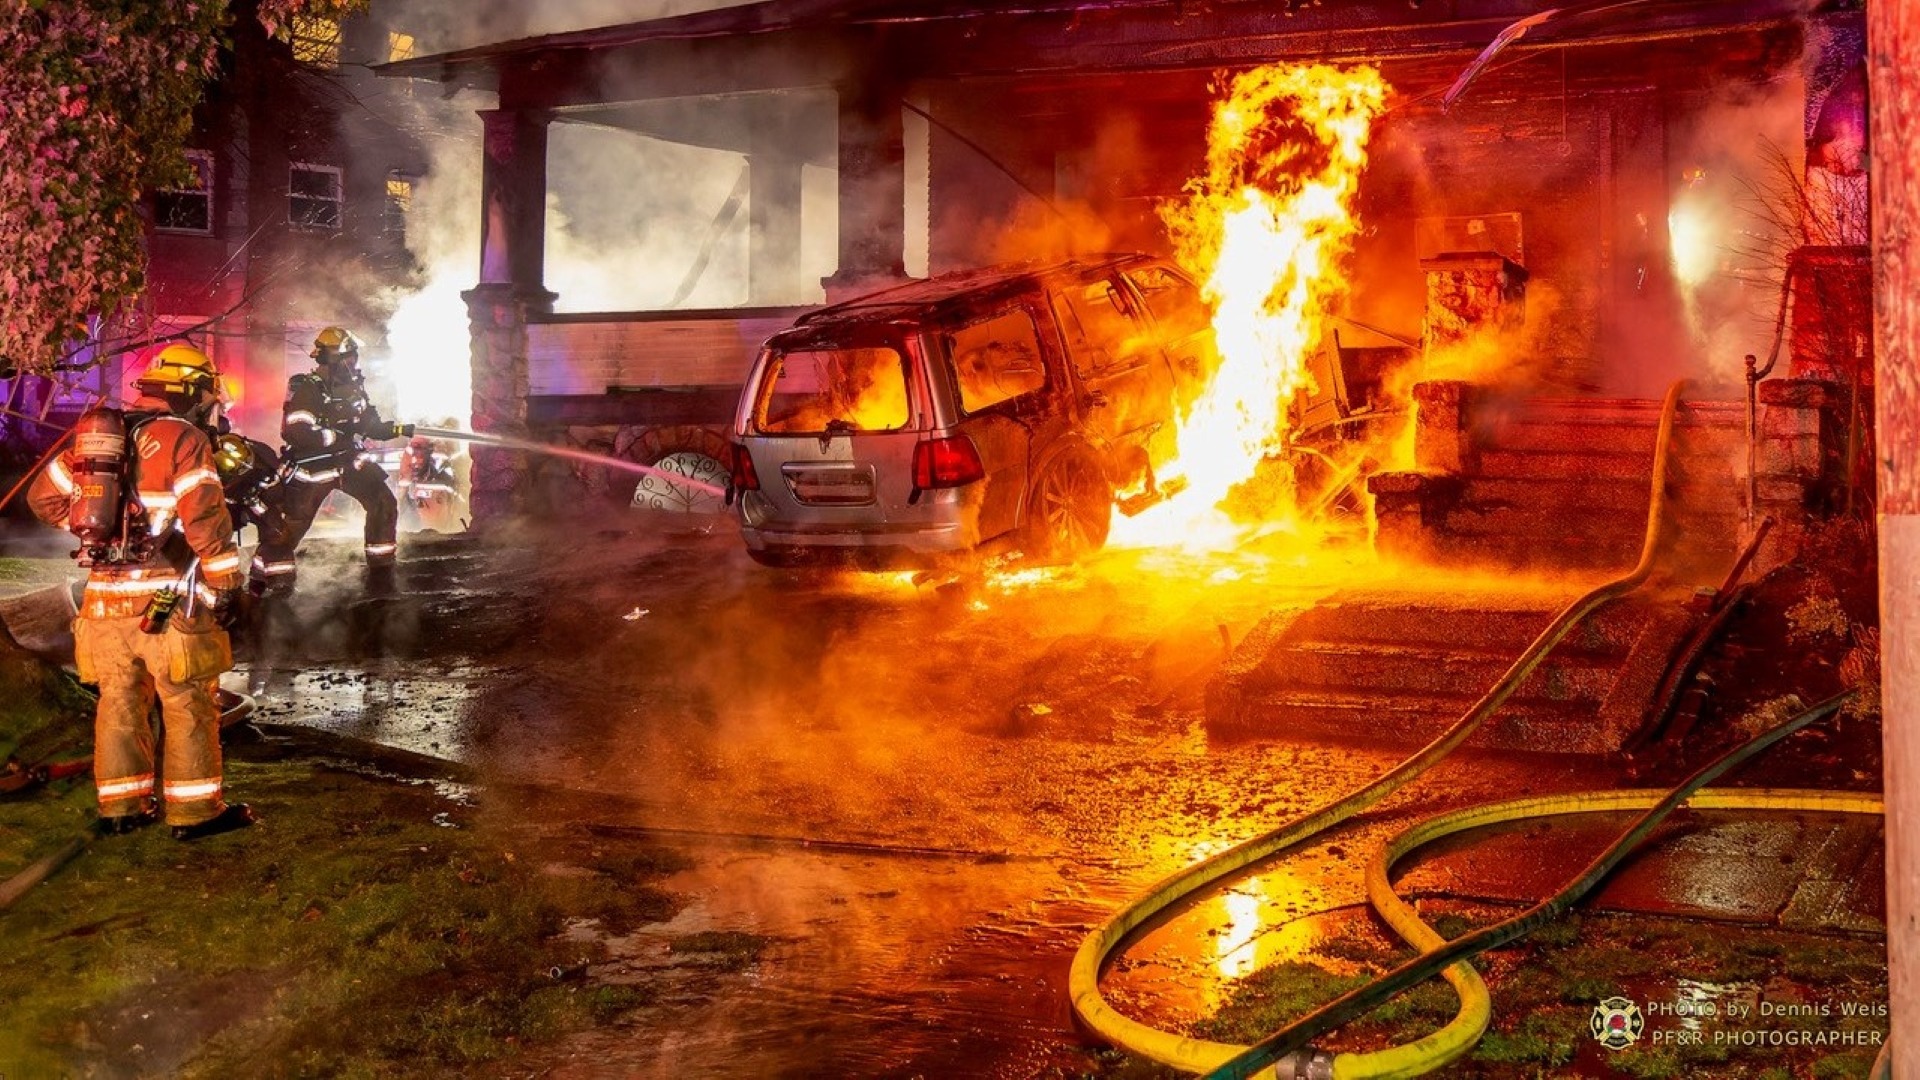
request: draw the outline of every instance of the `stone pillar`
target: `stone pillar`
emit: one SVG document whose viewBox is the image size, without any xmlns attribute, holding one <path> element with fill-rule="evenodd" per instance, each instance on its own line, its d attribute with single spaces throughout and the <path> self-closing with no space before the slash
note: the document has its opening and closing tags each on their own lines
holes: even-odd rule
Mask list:
<svg viewBox="0 0 1920 1080">
<path fill-rule="evenodd" d="M 1471 383 L 1455 380 L 1431 380 L 1416 384 L 1413 390 L 1415 409 L 1414 455 L 1416 468 L 1423 472 L 1457 475 L 1467 471 L 1475 464 L 1469 412 L 1472 402 L 1474 388 Z"/>
<path fill-rule="evenodd" d="M 483 110 L 483 147 L 480 281 L 483 285 L 508 284 L 530 291 L 543 291 L 547 137 L 550 113 L 520 110 Z"/>
<path fill-rule="evenodd" d="M 838 133 L 839 266 L 835 273 L 822 281 L 830 303 L 904 280 L 905 212 L 905 153 L 902 93 L 892 80 L 871 73 L 839 86 Z"/>
<path fill-rule="evenodd" d="M 1871 115 L 1872 229 L 1875 242 L 1875 335 L 1883 734 L 1889 979 L 1894 1076 L 1920 1078 L 1920 924 L 1920 142 L 1912 138 L 1920 113 L 1920 8 L 1901 2 L 1868 5 L 1868 63 L 1873 106 Z"/>
<path fill-rule="evenodd" d="M 1861 246 L 1803 246 L 1789 254 L 1792 294 L 1789 372 L 1793 378 L 1820 379 L 1845 386 L 1855 383 L 1868 388 L 1872 387 L 1872 271 L 1869 247 Z"/>
<path fill-rule="evenodd" d="M 555 295 L 546 291 L 532 292 L 501 283 L 484 283 L 462 294 L 469 310 L 472 377 L 472 431 L 526 440 L 529 390 L 527 327 L 530 315 L 550 312 Z M 530 472 L 524 452 L 475 444 L 470 449 L 470 507 L 475 528 L 510 516 L 522 509 Z"/>
<path fill-rule="evenodd" d="M 1432 380 L 1414 384 L 1413 393 L 1415 409 L 1413 470 L 1377 473 L 1368 478 L 1368 489 L 1373 498 L 1376 549 L 1387 556 L 1422 561 L 1434 561 L 1439 553 L 1433 538 L 1445 525 L 1448 513 L 1460 500 L 1467 474 L 1478 466 L 1470 417 L 1474 396 L 1473 384 L 1455 380 Z"/>
<path fill-rule="evenodd" d="M 1811 525 L 1839 508 L 1846 437 L 1847 402 L 1845 389 L 1822 380 L 1774 379 L 1758 383 L 1758 424 L 1754 474 L 1754 520 L 1771 517 L 1775 523 L 1755 557 L 1750 573 L 1754 578 L 1795 559 L 1805 550 Z"/>
<path fill-rule="evenodd" d="M 1442 253 L 1420 261 L 1426 282 L 1426 304 L 1423 333 L 1425 349 L 1429 354 L 1485 333 L 1510 334 L 1523 328 L 1525 321 L 1525 286 L 1528 276 L 1526 269 L 1499 254 L 1484 252 Z"/>
<path fill-rule="evenodd" d="M 527 437 L 527 400 L 529 393 L 527 325 L 531 316 L 550 313 L 555 297 L 543 284 L 547 127 L 551 116 L 543 112 L 492 110 L 481 112 L 484 128 L 480 284 L 463 295 L 469 310 L 472 381 L 472 430 L 521 440 Z M 471 449 L 470 504 L 473 525 L 482 528 L 523 508 L 529 472 L 525 453 L 475 444 Z"/>
</svg>

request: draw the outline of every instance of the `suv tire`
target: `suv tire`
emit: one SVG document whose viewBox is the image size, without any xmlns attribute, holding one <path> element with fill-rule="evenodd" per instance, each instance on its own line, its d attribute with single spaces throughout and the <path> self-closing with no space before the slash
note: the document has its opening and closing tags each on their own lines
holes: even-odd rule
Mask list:
<svg viewBox="0 0 1920 1080">
<path fill-rule="evenodd" d="M 1032 488 L 1027 517 L 1025 546 L 1028 554 L 1045 563 L 1072 562 L 1102 548 L 1108 537 L 1113 506 L 1113 489 L 1099 465 L 1086 454 L 1068 452 L 1055 457 L 1043 467 Z"/>
</svg>

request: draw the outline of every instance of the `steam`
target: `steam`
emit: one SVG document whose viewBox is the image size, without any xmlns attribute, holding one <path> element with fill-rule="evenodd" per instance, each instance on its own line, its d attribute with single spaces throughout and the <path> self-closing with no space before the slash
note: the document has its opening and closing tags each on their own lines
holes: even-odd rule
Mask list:
<svg viewBox="0 0 1920 1080">
<path fill-rule="evenodd" d="M 1675 277 L 1683 305 L 1691 353 L 1703 360 L 1699 373 L 1730 384 L 1741 378 L 1741 358 L 1748 353 L 1766 355 L 1787 251 L 1799 240 L 1787 234 L 1793 228 L 1774 211 L 1782 201 L 1798 205 L 1797 179 L 1802 173 L 1802 83 L 1796 78 L 1765 86 L 1733 89 L 1691 117 L 1672 151 L 1678 171 L 1668 222 Z"/>
<path fill-rule="evenodd" d="M 549 129 L 545 282 L 559 311 L 622 311 L 819 302 L 819 280 L 831 272 L 838 257 L 835 186 L 832 172 L 805 160 L 822 132 L 797 133 L 786 158 L 794 163 L 801 220 L 797 260 L 786 280 L 759 284 L 760 295 L 749 296 L 750 205 L 741 201 L 750 161 L 741 153 L 682 144 L 614 125 L 613 115 L 588 112 Z M 405 421 L 466 425 L 470 412 L 471 381 L 468 313 L 461 294 L 477 282 L 481 203 L 479 124 L 475 112 L 492 106 L 489 95 L 465 91 L 449 102 L 425 95 L 390 95 L 409 129 L 429 133 L 425 174 L 415 188 L 406 244 L 419 268 L 416 284 L 389 292 L 385 330 L 397 416 Z M 534 33 L 589 24 L 594 17 L 625 21 L 659 15 L 631 4 L 563 4 L 564 11 L 542 10 L 537 23 L 516 17 L 511 26 Z M 700 103 L 690 102 L 651 112 L 652 121 L 671 126 L 699 113 Z M 414 4 L 417 25 L 403 11 L 395 25 L 434 26 L 434 7 Z M 811 121 L 832 124 L 831 103 L 802 101 Z M 760 104 L 791 109 L 796 100 L 767 97 Z M 501 17 L 481 18 L 480 26 L 502 26 Z"/>
</svg>

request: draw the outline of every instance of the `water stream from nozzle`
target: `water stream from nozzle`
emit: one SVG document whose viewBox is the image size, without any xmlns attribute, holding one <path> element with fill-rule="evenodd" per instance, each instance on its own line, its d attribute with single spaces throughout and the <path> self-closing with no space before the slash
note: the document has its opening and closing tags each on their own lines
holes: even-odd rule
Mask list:
<svg viewBox="0 0 1920 1080">
<path fill-rule="evenodd" d="M 457 440 L 551 456 L 600 465 L 627 472 L 658 477 L 668 482 L 719 497 L 726 495 L 724 489 L 683 474 L 609 455 L 493 434 L 416 426 L 414 430 L 416 435 Z"/>
</svg>

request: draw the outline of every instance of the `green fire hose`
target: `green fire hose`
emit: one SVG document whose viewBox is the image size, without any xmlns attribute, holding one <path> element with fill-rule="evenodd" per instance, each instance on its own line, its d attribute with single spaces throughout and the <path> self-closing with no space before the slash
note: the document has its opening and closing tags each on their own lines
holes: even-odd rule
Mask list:
<svg viewBox="0 0 1920 1080">
<path fill-rule="evenodd" d="M 1505 945 L 1558 919 L 1576 901 L 1595 886 L 1676 809 L 1685 804 L 1697 809 L 1749 809 L 1881 813 L 1881 801 L 1874 796 L 1840 792 L 1699 789 L 1790 735 L 1838 710 L 1853 693 L 1849 692 L 1824 701 L 1714 760 L 1670 792 L 1604 791 L 1519 799 L 1463 809 L 1429 819 L 1395 837 L 1368 868 L 1369 895 L 1389 923 L 1424 953 L 1292 1023 L 1207 1073 L 1210 1080 L 1243 1080 L 1278 1062 L 1299 1057 L 1313 1038 L 1363 1016 L 1404 991 L 1487 950 Z M 1569 814 L 1617 812 L 1638 809 L 1646 813 L 1564 888 L 1520 914 L 1447 942 L 1437 937 L 1390 888 L 1391 865 L 1408 853 L 1443 836 L 1498 823 Z M 1331 1076 L 1418 1076 L 1458 1057 L 1452 1045 L 1430 1037 L 1370 1055 L 1340 1055 L 1333 1058 Z M 1368 1072 L 1355 1071 L 1350 1058 L 1373 1057 Z"/>
</svg>

